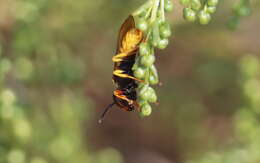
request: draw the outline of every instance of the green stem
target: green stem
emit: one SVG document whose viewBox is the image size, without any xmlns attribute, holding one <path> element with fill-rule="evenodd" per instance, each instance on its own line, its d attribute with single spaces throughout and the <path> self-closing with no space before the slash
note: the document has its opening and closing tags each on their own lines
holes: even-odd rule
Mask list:
<svg viewBox="0 0 260 163">
<path fill-rule="evenodd" d="M 165 21 L 165 17 L 164 4 L 165 0 L 161 0 L 160 7 L 161 7 L 160 10 L 161 8 L 161 13 L 162 21 L 164 22 Z"/>
<path fill-rule="evenodd" d="M 151 13 L 153 7 L 151 6 L 148 10 L 146 16 L 145 14 L 145 19 L 148 19 Z"/>
<path fill-rule="evenodd" d="M 151 24 L 155 21 L 157 17 L 157 13 L 160 2 L 160 0 L 153 0 L 153 8 L 150 22 Z"/>
<path fill-rule="evenodd" d="M 149 78 L 150 74 L 149 67 L 147 67 L 146 70 L 145 79 L 145 83 L 149 85 Z"/>
<path fill-rule="evenodd" d="M 149 0 L 145 3 L 135 11 L 132 13 L 133 16 L 137 16 L 141 14 L 141 13 L 147 9 L 152 6 L 153 2 L 152 0 Z"/>
</svg>

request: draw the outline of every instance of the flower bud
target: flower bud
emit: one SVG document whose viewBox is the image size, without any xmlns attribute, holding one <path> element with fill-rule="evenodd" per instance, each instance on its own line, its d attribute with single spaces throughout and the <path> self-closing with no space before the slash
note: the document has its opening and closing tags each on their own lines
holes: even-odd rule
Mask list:
<svg viewBox="0 0 260 163">
<path fill-rule="evenodd" d="M 140 99 L 143 100 L 148 100 L 150 95 L 148 90 L 149 86 L 148 85 L 144 85 L 140 90 L 139 95 Z"/>
<path fill-rule="evenodd" d="M 155 91 L 152 87 L 149 87 L 147 91 L 149 94 L 149 98 L 147 100 L 152 103 L 155 103 L 157 101 L 157 97 Z"/>
<path fill-rule="evenodd" d="M 152 110 L 151 106 L 147 103 L 146 103 L 142 105 L 141 108 L 141 115 L 144 116 L 149 116 L 151 114 Z"/>
<path fill-rule="evenodd" d="M 151 55 L 142 56 L 140 62 L 143 66 L 150 67 L 152 64 L 153 66 L 153 64 L 155 61 L 155 57 L 153 54 Z"/>
<path fill-rule="evenodd" d="M 194 11 L 190 8 L 185 8 L 184 7 L 183 12 L 184 19 L 190 22 L 194 22 L 196 19 L 196 12 Z"/>
<path fill-rule="evenodd" d="M 168 39 L 164 38 L 166 39 L 161 39 L 158 43 L 157 47 L 160 49 L 165 49 L 167 46 L 169 42 Z"/>
<path fill-rule="evenodd" d="M 203 10 L 199 12 L 199 16 L 198 14 L 200 24 L 205 25 L 209 23 L 211 19 L 211 18 L 210 14 Z"/>
<path fill-rule="evenodd" d="M 139 52 L 141 56 L 149 55 L 150 53 L 150 49 L 148 43 L 141 43 L 139 47 Z"/>
<path fill-rule="evenodd" d="M 198 11 L 201 7 L 202 6 L 200 0 L 191 0 L 191 8 L 194 10 Z"/>
<path fill-rule="evenodd" d="M 139 18 L 139 21 L 137 25 L 137 28 L 141 30 L 142 31 L 146 31 L 148 27 L 147 23 L 145 19 L 141 18 L 140 20 Z"/>
<path fill-rule="evenodd" d="M 158 73 L 156 68 L 155 65 L 152 65 L 150 68 L 150 73 L 158 78 Z"/>
<path fill-rule="evenodd" d="M 163 22 L 160 26 L 159 30 L 160 32 L 160 36 L 163 38 L 169 38 L 171 35 L 171 29 L 169 23 Z"/>
<path fill-rule="evenodd" d="M 218 4 L 218 0 L 208 0 L 207 2 L 208 6 L 216 6 Z"/>
<path fill-rule="evenodd" d="M 139 67 L 135 69 L 134 72 L 134 76 L 139 79 L 143 79 L 145 77 L 146 71 L 144 68 L 140 67 Z"/>
<path fill-rule="evenodd" d="M 165 11 L 168 12 L 172 11 L 173 9 L 173 2 L 172 4 L 171 0 L 166 0 L 164 7 Z"/>
<path fill-rule="evenodd" d="M 211 14 L 212 14 L 216 12 L 216 7 L 214 6 L 208 6 L 206 10 L 206 12 L 207 12 Z"/>
<path fill-rule="evenodd" d="M 157 77 L 153 75 L 150 75 L 149 78 L 149 82 L 151 85 L 155 85 L 159 83 L 159 81 Z"/>
</svg>

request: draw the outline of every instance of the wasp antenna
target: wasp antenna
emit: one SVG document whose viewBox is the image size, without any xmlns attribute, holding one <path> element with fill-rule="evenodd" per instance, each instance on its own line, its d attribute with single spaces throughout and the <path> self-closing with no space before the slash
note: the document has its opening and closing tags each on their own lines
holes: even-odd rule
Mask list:
<svg viewBox="0 0 260 163">
<path fill-rule="evenodd" d="M 98 119 L 98 123 L 102 124 L 100 123 L 102 123 L 104 118 L 106 114 L 109 110 L 111 107 L 112 109 L 112 107 L 115 103 L 114 101 L 113 103 L 109 104 L 104 111 L 100 117 L 99 121 Z"/>
</svg>

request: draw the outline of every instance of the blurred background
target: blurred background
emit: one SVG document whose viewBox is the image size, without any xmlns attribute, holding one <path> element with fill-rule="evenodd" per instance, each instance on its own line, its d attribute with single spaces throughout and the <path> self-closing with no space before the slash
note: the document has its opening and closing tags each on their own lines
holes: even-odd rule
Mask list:
<svg viewBox="0 0 260 163">
<path fill-rule="evenodd" d="M 102 125 L 97 123 L 98 118 L 106 106 L 111 103 L 114 86 L 111 81 L 113 66 L 111 59 L 115 52 L 117 35 L 121 24 L 127 16 L 142 4 L 146 0 L 76 0 L 0 0 L 0 163 L 151 163 L 260 163 L 260 57 L 260 20 L 260 4 L 258 0 L 252 0 L 253 12 L 251 16 L 244 18 L 236 31 L 229 30 L 226 25 L 232 14 L 231 9 L 236 0 L 220 1 L 219 8 L 209 26 L 203 26 L 185 22 L 182 18 L 182 8 L 176 0 L 174 12 L 168 14 L 168 19 L 173 26 L 174 34 L 167 49 L 156 53 L 157 59 L 156 63 L 163 86 L 156 88 L 160 105 L 154 106 L 152 115 L 145 119 L 140 118 L 136 112 L 124 112 L 115 107 L 110 112 Z"/>
</svg>

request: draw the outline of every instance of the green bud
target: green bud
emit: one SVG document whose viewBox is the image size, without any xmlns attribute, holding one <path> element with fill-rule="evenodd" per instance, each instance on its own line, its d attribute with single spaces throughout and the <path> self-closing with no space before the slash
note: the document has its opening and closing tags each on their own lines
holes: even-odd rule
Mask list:
<svg viewBox="0 0 260 163">
<path fill-rule="evenodd" d="M 144 93 L 147 89 L 148 91 L 149 85 L 147 84 L 143 84 L 145 85 L 139 85 L 138 89 L 140 89 L 140 94 Z"/>
<path fill-rule="evenodd" d="M 155 56 L 153 55 L 145 55 L 147 56 L 142 56 L 140 62 L 143 66 L 150 67 L 152 64 L 153 66 L 153 64 L 155 61 Z"/>
<path fill-rule="evenodd" d="M 157 97 L 155 91 L 151 86 L 150 88 L 147 84 L 147 86 L 141 88 L 140 92 L 139 93 L 140 100 L 148 101 L 151 102 L 155 102 L 157 101 Z"/>
<path fill-rule="evenodd" d="M 207 2 L 208 6 L 216 6 L 218 4 L 218 0 L 208 0 Z"/>
<path fill-rule="evenodd" d="M 165 22 L 163 22 L 160 26 L 159 31 L 160 29 L 160 36 L 163 38 L 169 38 L 171 35 L 171 28 L 169 23 Z"/>
<path fill-rule="evenodd" d="M 209 23 L 211 19 L 211 18 L 210 14 L 203 10 L 199 12 L 199 16 L 198 14 L 200 24 L 205 25 Z"/>
<path fill-rule="evenodd" d="M 183 15 L 184 19 L 190 22 L 194 22 L 196 19 L 196 12 L 194 11 L 190 8 L 184 8 L 183 11 Z"/>
<path fill-rule="evenodd" d="M 161 13 L 162 12 L 158 12 L 158 16 L 160 19 L 157 20 L 158 24 L 159 25 L 165 22 L 165 20 L 161 19 Z"/>
<path fill-rule="evenodd" d="M 148 101 L 152 103 L 156 103 L 157 101 L 157 96 L 154 92 L 154 94 L 152 94 L 148 100 Z"/>
<path fill-rule="evenodd" d="M 149 87 L 147 91 L 149 94 L 149 98 L 147 100 L 152 103 L 155 103 L 157 101 L 157 97 L 155 91 L 152 87 Z"/>
<path fill-rule="evenodd" d="M 139 47 L 139 51 L 141 56 L 149 55 L 150 53 L 150 49 L 148 44 L 146 43 L 141 43 Z"/>
<path fill-rule="evenodd" d="M 207 6 L 206 11 L 207 12 L 211 14 L 215 13 L 216 11 L 216 7 L 214 6 Z"/>
<path fill-rule="evenodd" d="M 180 0 L 180 2 L 181 4 L 186 6 L 190 4 L 190 0 Z"/>
<path fill-rule="evenodd" d="M 139 105 L 140 106 L 141 106 L 146 103 L 147 103 L 147 101 L 139 98 L 138 97 L 137 102 Z"/>
<path fill-rule="evenodd" d="M 151 106 L 147 103 L 145 105 L 144 103 L 141 107 L 141 115 L 144 116 L 149 116 L 151 114 L 152 110 Z"/>
<path fill-rule="evenodd" d="M 200 0 L 191 0 L 191 7 L 192 9 L 197 11 L 201 8 L 201 4 Z"/>
<path fill-rule="evenodd" d="M 134 72 L 134 76 L 139 79 L 143 79 L 145 76 L 146 70 L 144 68 L 138 67 Z"/>
<path fill-rule="evenodd" d="M 158 73 L 155 66 L 153 64 L 149 69 L 150 76 L 149 77 L 149 82 L 151 85 L 155 85 L 159 83 L 159 80 Z"/>
<path fill-rule="evenodd" d="M 173 10 L 173 2 L 172 4 L 171 0 L 166 0 L 165 5 L 164 7 L 166 12 L 169 12 Z"/>
<path fill-rule="evenodd" d="M 152 67 L 151 65 L 149 69 L 151 74 L 157 78 L 158 78 L 158 73 L 156 68 L 155 65 L 152 65 Z"/>
<path fill-rule="evenodd" d="M 141 100 L 148 100 L 150 95 L 148 90 L 149 86 L 148 85 L 144 85 L 140 90 L 139 92 L 139 96 Z"/>
<path fill-rule="evenodd" d="M 150 75 L 149 78 L 149 82 L 151 85 L 155 85 L 159 83 L 159 81 L 157 77 L 153 75 Z"/>
<path fill-rule="evenodd" d="M 139 18 L 139 21 L 137 25 L 137 28 L 141 30 L 142 31 L 146 31 L 148 27 L 147 23 L 145 19 L 141 18 L 140 20 Z"/>
<path fill-rule="evenodd" d="M 161 39 L 158 44 L 157 47 L 160 49 L 165 49 L 167 46 L 169 42 L 168 39 L 164 38 L 166 39 Z"/>
</svg>

